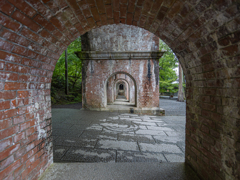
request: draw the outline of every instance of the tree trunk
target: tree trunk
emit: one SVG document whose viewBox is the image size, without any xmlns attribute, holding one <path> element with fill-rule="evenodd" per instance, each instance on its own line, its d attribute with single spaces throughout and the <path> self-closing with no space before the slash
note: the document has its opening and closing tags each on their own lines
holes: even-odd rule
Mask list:
<svg viewBox="0 0 240 180">
<path fill-rule="evenodd" d="M 67 52 L 67 48 L 65 51 L 65 93 L 67 96 L 68 92 L 68 65 Z"/>
<path fill-rule="evenodd" d="M 183 75 L 182 68 L 179 62 L 179 84 L 178 97 L 178 101 L 183 102 L 184 100 L 183 84 Z"/>
</svg>

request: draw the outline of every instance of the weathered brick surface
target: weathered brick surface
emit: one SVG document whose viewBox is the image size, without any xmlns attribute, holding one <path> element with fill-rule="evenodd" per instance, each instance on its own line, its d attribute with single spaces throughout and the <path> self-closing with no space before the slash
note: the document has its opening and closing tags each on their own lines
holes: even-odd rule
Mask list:
<svg viewBox="0 0 240 180">
<path fill-rule="evenodd" d="M 47 64 L 54 66 L 60 55 L 74 39 L 95 27 L 99 27 L 105 24 L 119 24 L 120 22 L 145 28 L 166 42 L 173 50 L 181 62 L 187 81 L 187 107 L 186 140 L 186 162 L 204 179 L 240 179 L 240 173 L 239 157 L 240 151 L 239 135 L 240 113 L 239 99 L 240 95 L 239 38 L 239 2 L 230 0 L 206 1 L 182 0 L 137 0 L 112 0 L 99 1 L 89 0 L 85 1 L 69 0 L 0 0 L 0 102 L 8 108 L 7 102 L 10 101 L 10 109 L 0 109 L 1 134 L 5 137 L 0 140 L 0 153 L 5 155 L 1 161 L 8 159 L 11 164 L 6 164 L 0 173 L 0 179 L 30 179 L 37 178 L 48 166 L 52 162 L 51 147 L 49 136 L 51 131 L 51 117 L 50 98 L 50 81 L 53 68 L 47 68 Z M 21 124 L 34 119 L 34 125 L 21 132 L 20 128 Z M 39 136 L 31 136 L 33 128 Z M 33 158 L 32 164 L 27 163 L 28 158 Z M 10 154 L 6 151 L 19 147 Z M 9 64 L 13 64 L 14 69 L 10 69 Z M 21 71 L 21 66 L 29 70 Z M 34 155 L 43 151 L 44 155 Z M 20 129 L 12 131 L 16 126 Z"/>
<path fill-rule="evenodd" d="M 116 74 L 116 75 L 109 78 L 108 82 L 107 91 L 108 103 L 113 103 L 114 101 L 117 97 L 118 93 L 119 85 L 122 84 L 124 85 L 124 94 L 127 100 L 131 103 L 135 103 L 135 86 L 134 82 L 128 75 L 124 74 Z"/>
<path fill-rule="evenodd" d="M 142 108 L 147 107 L 149 108 L 154 107 L 159 107 L 159 86 L 158 77 L 159 71 L 158 60 L 147 60 L 93 60 L 85 62 L 83 74 L 83 108 L 106 108 L 107 102 L 113 102 L 116 97 L 111 97 L 107 98 L 110 94 L 114 94 L 112 91 L 116 93 L 116 89 L 112 79 L 115 78 L 116 73 L 122 72 L 131 77 L 131 81 L 126 79 L 129 84 L 130 82 L 130 90 L 131 102 L 135 103 L 136 107 Z M 82 36 L 82 45 L 84 50 L 97 51 L 155 51 L 159 49 L 159 39 L 149 32 L 140 28 L 126 25 L 118 24 L 120 25 L 108 25 L 91 31 Z M 108 83 L 108 89 L 106 86 Z"/>
<path fill-rule="evenodd" d="M 148 77 L 148 73 L 147 69 L 148 65 L 148 61 L 142 60 L 131 60 L 127 61 L 122 60 L 118 61 L 108 60 L 103 60 L 99 61 L 95 60 L 91 60 L 86 62 L 85 66 L 86 74 L 84 72 L 83 75 L 85 80 L 83 84 L 84 88 L 83 89 L 83 107 L 88 108 L 102 108 L 106 107 L 107 93 L 105 90 L 108 79 L 110 77 L 116 73 L 125 74 L 132 76 L 132 80 L 136 82 L 137 96 L 137 101 L 136 106 L 140 108 L 145 107 L 159 107 L 159 95 L 158 84 L 157 86 L 154 73 L 149 80 Z M 155 60 L 150 60 L 150 64 L 153 69 L 156 64 Z M 145 84 L 144 88 L 141 84 Z M 109 67 L 109 64 L 113 65 Z M 131 89 L 134 90 L 133 86 Z M 129 68 L 131 70 L 129 73 Z M 131 97 L 136 97 L 132 95 Z M 134 92 L 130 93 L 133 94 Z"/>
</svg>

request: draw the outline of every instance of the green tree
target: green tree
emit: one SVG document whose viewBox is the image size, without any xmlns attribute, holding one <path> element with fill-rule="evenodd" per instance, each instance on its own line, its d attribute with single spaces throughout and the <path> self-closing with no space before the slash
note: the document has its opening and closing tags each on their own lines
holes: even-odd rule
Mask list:
<svg viewBox="0 0 240 180">
<path fill-rule="evenodd" d="M 178 84 L 173 84 L 173 82 L 177 80 L 177 76 L 174 70 L 173 69 L 179 66 L 177 65 L 178 60 L 174 53 L 173 52 L 166 43 L 161 40 L 160 41 L 159 47 L 161 51 L 162 50 L 166 51 L 162 57 L 159 61 L 159 66 L 160 68 L 159 73 L 160 87 L 160 91 L 161 93 L 170 91 L 168 92 L 172 93 L 177 92 L 178 88 Z"/>
<path fill-rule="evenodd" d="M 68 67 L 69 87 L 70 94 L 71 92 L 75 92 L 81 93 L 81 89 L 82 71 L 82 62 L 74 52 L 79 51 L 81 51 L 81 38 L 79 37 L 69 45 L 67 49 L 68 63 Z M 57 93 L 59 95 L 59 91 L 63 91 L 65 86 L 65 50 L 61 55 L 57 63 L 56 64 L 52 79 L 52 87 L 51 85 L 52 91 L 52 97 L 55 97 Z M 76 93 L 75 94 L 77 97 Z"/>
<path fill-rule="evenodd" d="M 81 51 L 81 38 L 79 37 L 73 42 L 69 45 L 67 49 L 68 53 L 68 72 L 70 84 L 70 89 L 74 89 L 77 82 L 80 81 L 81 81 L 82 73 L 82 62 L 77 56 L 74 52 L 79 51 Z M 65 52 L 63 52 L 60 57 L 55 67 L 55 69 L 53 73 L 53 77 L 55 78 L 59 78 L 64 80 L 65 66 Z"/>
</svg>

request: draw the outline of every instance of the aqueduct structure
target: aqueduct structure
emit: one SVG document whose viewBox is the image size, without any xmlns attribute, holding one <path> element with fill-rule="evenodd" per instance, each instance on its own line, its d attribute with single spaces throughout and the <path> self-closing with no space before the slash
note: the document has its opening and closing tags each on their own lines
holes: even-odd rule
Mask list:
<svg viewBox="0 0 240 180">
<path fill-rule="evenodd" d="M 0 78 L 0 159 L 0 179 L 37 179 L 53 161 L 51 131 L 51 105 L 50 88 L 52 74 L 56 63 L 59 57 L 69 44 L 78 37 L 92 30 L 106 25 L 125 24 L 142 28 L 152 33 L 167 43 L 177 56 L 183 68 L 187 83 L 186 146 L 185 164 L 190 166 L 204 179 L 240 179 L 240 55 L 240 0 L 0 0 Z"/>
<path fill-rule="evenodd" d="M 109 25 L 94 29 L 81 36 L 82 50 L 81 52 L 76 52 L 77 55 L 84 60 L 83 63 L 82 77 L 83 95 L 82 101 L 83 103 L 83 108 L 95 110 L 107 110 L 107 101 L 110 102 L 117 98 L 115 97 L 111 100 L 110 94 L 114 89 L 112 82 L 118 79 L 121 74 L 126 76 L 125 79 L 130 84 L 130 95 L 135 98 L 130 101 L 136 105 L 132 110 L 135 113 L 160 115 L 164 112 L 159 106 L 159 58 L 163 55 L 164 51 L 159 51 L 159 38 L 148 31 L 138 27 L 120 24 L 118 25 Z"/>
</svg>

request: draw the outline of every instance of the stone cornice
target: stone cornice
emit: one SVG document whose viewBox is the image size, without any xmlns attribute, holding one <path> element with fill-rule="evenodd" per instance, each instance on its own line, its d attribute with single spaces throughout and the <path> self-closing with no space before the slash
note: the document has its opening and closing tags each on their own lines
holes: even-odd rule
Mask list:
<svg viewBox="0 0 240 180">
<path fill-rule="evenodd" d="M 131 51 L 113 52 L 109 52 L 91 51 L 82 51 L 78 52 L 75 52 L 75 53 L 80 59 L 85 60 L 137 60 L 158 59 L 162 57 L 162 55 L 167 51 Z"/>
</svg>

